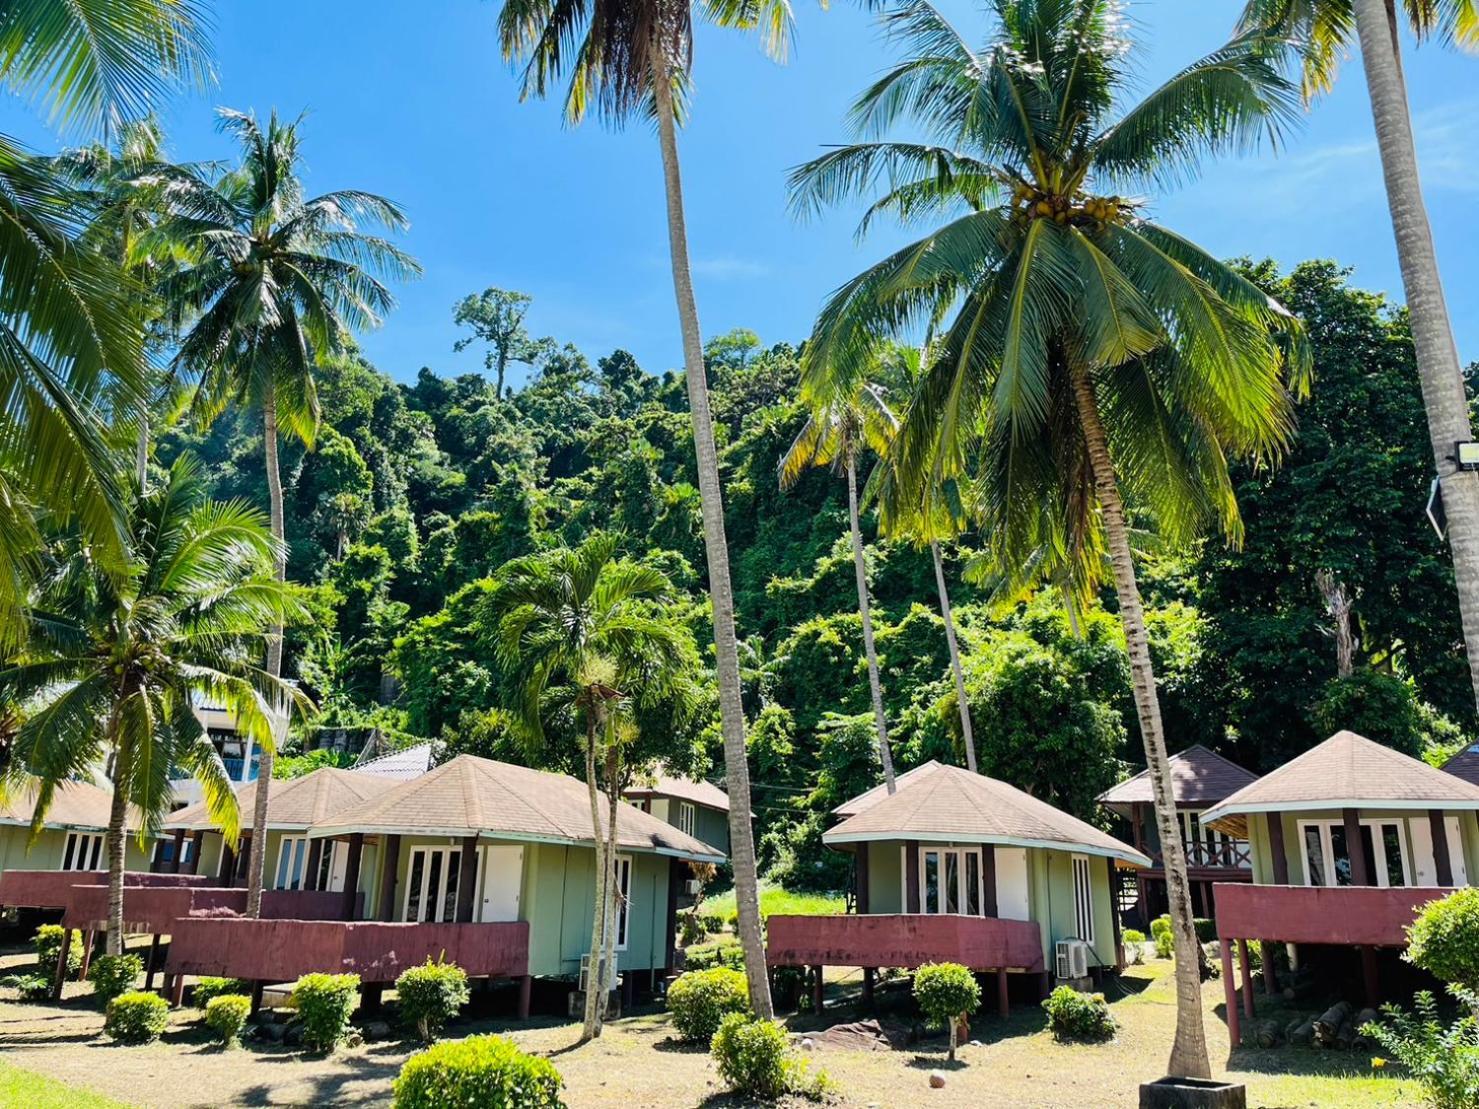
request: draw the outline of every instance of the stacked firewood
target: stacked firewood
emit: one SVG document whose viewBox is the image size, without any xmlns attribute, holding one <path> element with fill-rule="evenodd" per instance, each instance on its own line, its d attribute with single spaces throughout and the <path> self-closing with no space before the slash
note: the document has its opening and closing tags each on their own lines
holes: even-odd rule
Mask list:
<svg viewBox="0 0 1479 1109">
<path fill-rule="evenodd" d="M 1358 1011 L 1349 1002 L 1341 1001 L 1319 1014 L 1301 1014 L 1285 1019 L 1267 1019 L 1255 1022 L 1245 1037 L 1245 1044 L 1267 1049 L 1286 1043 L 1292 1046 L 1312 1046 L 1324 1049 L 1369 1051 L 1375 1047 L 1374 1042 L 1360 1033 L 1368 1022 L 1377 1020 L 1379 1015 L 1375 1009 L 1365 1008 Z"/>
</svg>

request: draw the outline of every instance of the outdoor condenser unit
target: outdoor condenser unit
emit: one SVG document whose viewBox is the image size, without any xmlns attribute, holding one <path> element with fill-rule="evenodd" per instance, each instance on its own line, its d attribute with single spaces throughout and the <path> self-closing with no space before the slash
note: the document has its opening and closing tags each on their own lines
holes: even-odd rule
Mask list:
<svg viewBox="0 0 1479 1109">
<path fill-rule="evenodd" d="M 1055 971 L 1057 979 L 1066 980 L 1088 977 L 1088 946 L 1083 941 L 1075 939 L 1059 940 L 1055 946 Z"/>
</svg>

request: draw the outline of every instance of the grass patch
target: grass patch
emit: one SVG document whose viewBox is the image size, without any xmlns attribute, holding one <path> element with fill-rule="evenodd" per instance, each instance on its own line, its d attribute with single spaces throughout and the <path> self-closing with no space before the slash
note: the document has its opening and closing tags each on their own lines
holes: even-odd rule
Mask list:
<svg viewBox="0 0 1479 1109">
<path fill-rule="evenodd" d="M 761 883 L 760 896 L 762 919 L 774 914 L 787 915 L 842 915 L 846 910 L 846 902 L 841 894 L 812 894 L 791 892 L 780 887 Z M 704 900 L 701 910 L 706 914 L 716 914 L 727 921 L 736 911 L 735 891 L 731 891 Z"/>
<path fill-rule="evenodd" d="M 25 1106 L 29 1109 L 129 1109 L 124 1104 L 80 1088 L 69 1086 L 56 1080 L 24 1069 L 0 1059 L 0 1105 L 13 1106 Z"/>
</svg>

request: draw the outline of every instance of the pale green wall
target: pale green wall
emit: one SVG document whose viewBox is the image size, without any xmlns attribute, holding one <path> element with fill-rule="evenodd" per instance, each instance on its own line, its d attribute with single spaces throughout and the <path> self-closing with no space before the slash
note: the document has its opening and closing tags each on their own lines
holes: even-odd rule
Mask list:
<svg viewBox="0 0 1479 1109">
<path fill-rule="evenodd" d="M 727 856 L 730 844 L 727 813 L 700 805 L 695 805 L 695 824 L 693 833 L 696 838 Z M 678 828 L 678 808 L 680 801 L 671 798 L 652 797 L 650 814 Z"/>
<path fill-rule="evenodd" d="M 0 872 L 7 870 L 59 870 L 63 860 L 68 831 L 59 829 L 43 828 L 36 842 L 28 847 L 29 828 L 13 825 L 0 825 Z M 140 849 L 136 837 L 130 836 L 125 846 L 125 866 L 128 871 L 146 871 L 149 866 L 149 852 Z M 105 863 L 106 846 L 99 862 Z"/>
<path fill-rule="evenodd" d="M 1289 883 L 1296 885 L 1303 884 L 1304 875 L 1299 825 L 1302 820 L 1342 821 L 1342 809 L 1283 813 L 1285 855 L 1288 866 Z M 1260 814 L 1248 816 L 1250 839 L 1253 856 L 1254 881 L 1259 884 L 1274 884 L 1275 878 L 1269 825 L 1271 814 Z M 1458 817 L 1464 848 L 1465 868 L 1472 884 L 1479 873 L 1479 821 L 1473 811 L 1447 811 L 1444 815 Z M 1424 811 L 1377 809 L 1358 809 L 1358 818 L 1397 821 L 1429 821 L 1428 813 Z M 1404 838 L 1408 870 L 1416 882 L 1417 866 L 1412 856 L 1413 841 L 1410 829 Z"/>
</svg>

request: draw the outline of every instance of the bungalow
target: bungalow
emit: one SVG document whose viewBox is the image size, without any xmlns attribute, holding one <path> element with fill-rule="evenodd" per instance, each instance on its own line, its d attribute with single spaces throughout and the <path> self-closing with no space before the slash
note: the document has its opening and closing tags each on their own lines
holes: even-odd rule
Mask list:
<svg viewBox="0 0 1479 1109">
<path fill-rule="evenodd" d="M 1247 842 L 1205 826 L 1203 812 L 1258 779 L 1256 775 L 1199 744 L 1170 757 L 1171 781 L 1195 916 L 1214 917 L 1214 883 L 1252 881 L 1251 858 Z M 1160 835 L 1155 816 L 1150 774 L 1147 769 L 1098 796 L 1098 802 L 1126 822 L 1134 848 L 1150 857 L 1152 866 L 1135 871 L 1121 871 L 1122 878 L 1133 880 L 1134 902 L 1129 918 L 1143 931 L 1152 919 L 1170 911 Z"/>
<path fill-rule="evenodd" d="M 727 856 L 729 849 L 729 817 L 730 805 L 727 793 L 709 782 L 658 773 L 640 780 L 625 790 L 623 797 L 638 808 L 661 819 L 705 843 L 718 848 Z"/>
<path fill-rule="evenodd" d="M 1297 960 L 1297 944 L 1348 946 L 1359 950 L 1366 998 L 1372 1004 L 1381 993 L 1376 950 L 1406 946 L 1405 929 L 1422 905 L 1470 882 L 1470 875 L 1479 873 L 1479 787 L 1349 731 L 1342 731 L 1204 811 L 1203 824 L 1251 844 L 1253 883 L 1217 886 L 1216 915 L 1233 1043 L 1238 1041 L 1238 1020 L 1231 969 L 1231 945 L 1253 939 L 1286 943 Z M 1243 1011 L 1252 1016 L 1252 989 L 1245 973 Z M 1264 960 L 1265 973 L 1272 977 L 1272 960 Z"/>
<path fill-rule="evenodd" d="M 105 839 L 112 806 L 112 792 L 87 782 L 69 780 L 58 787 L 41 830 L 33 843 L 29 832 L 38 793 L 34 787 L 14 791 L 0 802 L 0 873 L 16 870 L 106 871 L 107 867 Z M 132 834 L 126 842 L 126 865 L 134 869 L 148 869 L 148 855 Z M 137 813 L 131 810 L 128 825 L 132 832 L 138 829 Z"/>
<path fill-rule="evenodd" d="M 844 820 L 823 835 L 824 844 L 855 855 L 855 913 L 843 916 L 771 916 L 768 922 L 767 962 L 772 966 L 862 966 L 865 996 L 870 995 L 875 970 L 882 967 L 914 968 L 929 961 L 953 961 L 997 975 L 999 1009 L 1005 1012 L 1009 973 L 1032 975 L 1043 990 L 1051 974 L 1076 981 L 1120 964 L 1118 920 L 1112 902 L 1116 866 L 1147 867 L 1149 858 L 1107 834 L 1006 783 L 932 761 L 899 777 L 892 796 L 881 785 L 837 808 Z"/>
</svg>

